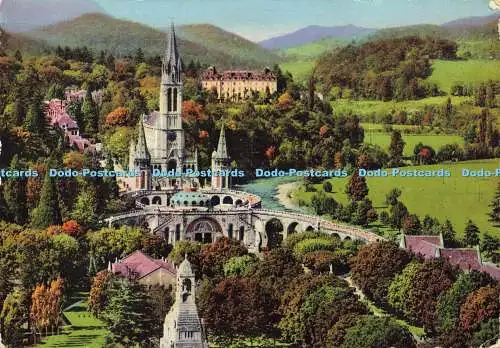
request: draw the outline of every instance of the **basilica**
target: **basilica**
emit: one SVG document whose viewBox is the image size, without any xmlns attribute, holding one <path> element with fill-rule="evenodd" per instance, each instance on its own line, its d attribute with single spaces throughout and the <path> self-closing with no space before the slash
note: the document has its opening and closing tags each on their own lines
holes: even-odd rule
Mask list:
<svg viewBox="0 0 500 348">
<path fill-rule="evenodd" d="M 163 60 L 159 104 L 159 111 L 155 111 L 148 115 L 143 115 L 140 120 L 137 141 L 132 140 L 130 144 L 128 169 L 137 171 L 141 175 L 127 182 L 127 187 L 129 191 L 142 190 L 170 190 L 197 191 L 200 185 L 199 179 L 193 176 L 181 175 L 174 177 L 164 178 L 152 177 L 152 173 L 156 170 L 161 172 L 168 171 L 185 174 L 186 170 L 198 171 L 198 150 L 188 151 L 185 146 L 185 134 L 182 123 L 183 89 L 181 61 L 175 32 L 173 24 L 169 33 L 166 51 Z M 212 176 L 211 180 L 213 188 L 223 188 L 228 181 L 215 175 L 228 168 L 229 157 L 227 153 L 224 127 L 222 127 L 218 146 L 212 155 Z"/>
</svg>

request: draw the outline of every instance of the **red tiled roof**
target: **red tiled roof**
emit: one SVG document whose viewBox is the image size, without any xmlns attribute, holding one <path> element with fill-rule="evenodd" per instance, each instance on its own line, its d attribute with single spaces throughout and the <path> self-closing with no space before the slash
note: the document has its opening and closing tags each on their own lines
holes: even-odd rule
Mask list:
<svg viewBox="0 0 500 348">
<path fill-rule="evenodd" d="M 476 249 L 470 249 L 448 248 L 440 249 L 440 256 L 445 259 L 451 264 L 458 267 L 463 270 L 476 270 L 480 271 L 482 267 L 480 259 L 478 253 Z"/>
<path fill-rule="evenodd" d="M 415 245 L 423 241 L 442 247 L 440 236 L 432 235 L 405 235 L 405 243 L 407 247 L 412 246 L 410 245 Z"/>
<path fill-rule="evenodd" d="M 436 253 L 436 251 L 439 247 L 438 245 L 428 242 L 424 240 L 413 241 L 410 245 L 407 245 L 407 248 L 414 253 L 420 255 L 426 259 L 430 259 L 435 257 Z"/>
<path fill-rule="evenodd" d="M 129 255 L 118 263 L 112 264 L 112 269 L 113 273 L 118 274 L 129 277 L 130 276 L 137 276 L 138 280 L 157 270 L 161 268 L 165 270 L 174 275 L 176 274 L 176 270 L 174 265 L 169 262 L 165 262 L 161 260 L 154 259 L 145 254 L 140 251 L 136 251 Z"/>
</svg>

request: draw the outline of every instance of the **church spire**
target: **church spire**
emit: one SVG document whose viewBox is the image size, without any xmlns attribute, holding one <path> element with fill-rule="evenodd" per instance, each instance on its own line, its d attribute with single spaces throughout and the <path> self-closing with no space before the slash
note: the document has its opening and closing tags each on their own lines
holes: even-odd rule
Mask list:
<svg viewBox="0 0 500 348">
<path fill-rule="evenodd" d="M 152 159 L 147 148 L 147 146 L 144 129 L 143 119 L 141 116 L 139 124 L 139 134 L 137 144 L 135 148 L 135 159 L 138 160 L 148 160 Z"/>
<path fill-rule="evenodd" d="M 227 148 L 225 134 L 224 124 L 223 122 L 221 129 L 216 155 L 216 159 L 218 159 L 227 160 L 228 158 Z"/>
<path fill-rule="evenodd" d="M 162 79 L 162 83 L 173 84 L 178 84 L 182 81 L 180 80 L 181 68 L 181 61 L 177 43 L 177 40 L 175 32 L 174 24 L 172 23 L 170 29 L 168 33 L 168 40 L 164 60 L 163 58 Z"/>
</svg>

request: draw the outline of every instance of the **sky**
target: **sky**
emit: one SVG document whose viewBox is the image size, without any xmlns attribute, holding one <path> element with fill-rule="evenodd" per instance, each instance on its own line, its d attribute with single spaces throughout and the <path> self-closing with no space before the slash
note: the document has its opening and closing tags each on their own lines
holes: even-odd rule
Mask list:
<svg viewBox="0 0 500 348">
<path fill-rule="evenodd" d="M 211 23 L 255 41 L 290 32 L 309 25 L 321 25 L 330 26 L 351 24 L 373 28 L 426 23 L 439 24 L 459 18 L 470 16 L 482 16 L 494 14 L 488 5 L 489 0 L 94 0 L 106 11 L 115 17 L 129 19 L 154 26 L 167 26 L 170 21 L 180 24 L 203 23 Z"/>
</svg>

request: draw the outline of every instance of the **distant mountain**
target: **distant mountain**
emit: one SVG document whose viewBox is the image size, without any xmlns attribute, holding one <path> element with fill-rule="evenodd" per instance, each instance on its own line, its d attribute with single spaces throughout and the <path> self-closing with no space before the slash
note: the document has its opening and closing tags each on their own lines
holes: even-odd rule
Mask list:
<svg viewBox="0 0 500 348">
<path fill-rule="evenodd" d="M 148 55 L 163 55 L 166 47 L 166 32 L 138 23 L 125 20 L 121 20 L 102 14 L 85 14 L 75 19 L 39 28 L 24 34 L 30 38 L 44 41 L 53 46 L 86 46 L 95 52 L 106 51 L 118 57 L 134 54 L 139 47 Z M 263 63 L 257 59 L 262 57 L 262 48 L 257 46 L 259 51 L 253 52 L 250 45 L 246 46 L 247 54 L 232 54 L 235 44 L 231 45 L 220 43 L 216 47 L 191 41 L 181 36 L 179 40 L 182 57 L 186 63 L 192 60 L 225 68 L 230 67 L 261 67 Z M 188 36 L 192 36 L 194 29 L 187 27 Z M 273 55 L 271 54 L 265 62 L 269 62 Z M 229 33 L 225 35 L 233 35 Z"/>
<path fill-rule="evenodd" d="M 0 7 L 0 19 L 3 19 L 6 30 L 13 32 L 21 32 L 30 30 L 45 25 L 49 25 L 64 20 L 72 19 L 86 13 L 104 13 L 105 11 L 96 3 L 92 0 L 2 0 Z"/>
<path fill-rule="evenodd" d="M 469 17 L 459 19 L 448 22 L 441 25 L 442 27 L 454 29 L 452 28 L 466 28 L 481 27 L 487 25 L 493 21 L 497 21 L 500 16 L 499 14 L 494 14 L 489 16 Z"/>
<path fill-rule="evenodd" d="M 235 59 L 241 61 L 253 61 L 257 65 L 271 65 L 280 62 L 280 57 L 259 45 L 233 33 L 229 32 L 211 24 L 195 24 L 193 25 L 181 25 L 177 31 L 180 37 L 200 45 L 214 52 L 214 50 L 228 54 Z"/>
<path fill-rule="evenodd" d="M 54 50 L 53 48 L 47 44 L 45 42 L 29 38 L 19 33 L 7 33 L 7 52 L 15 53 L 18 49 L 24 56 L 25 54 L 32 55 L 47 54 Z"/>
<path fill-rule="evenodd" d="M 327 27 L 325 26 L 319 26 L 313 25 L 298 30 L 294 32 L 280 36 L 275 37 L 259 42 L 262 47 L 270 49 L 280 49 L 292 47 L 305 44 L 310 42 L 319 40 L 326 37 L 340 38 L 347 39 L 354 38 L 352 39 L 360 38 L 375 32 L 375 29 L 359 27 L 352 25 Z"/>
</svg>

